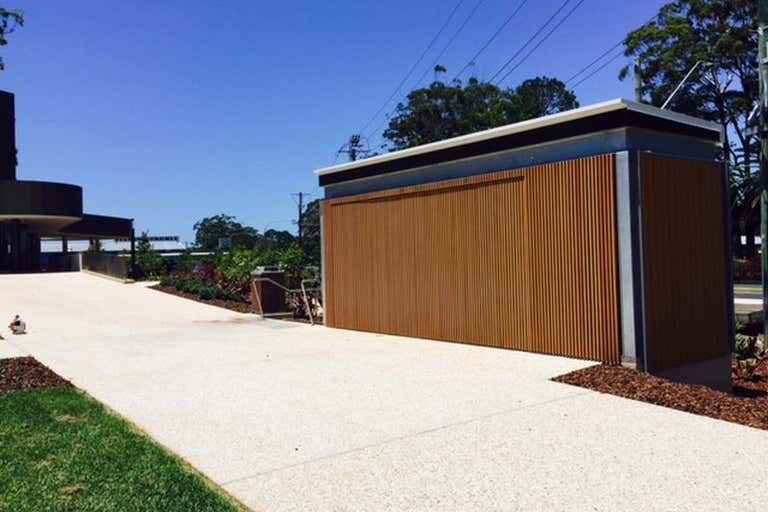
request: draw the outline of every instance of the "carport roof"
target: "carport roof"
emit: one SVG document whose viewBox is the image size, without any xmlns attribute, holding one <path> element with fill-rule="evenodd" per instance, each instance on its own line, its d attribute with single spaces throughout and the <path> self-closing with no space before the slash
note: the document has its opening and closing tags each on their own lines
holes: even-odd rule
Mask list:
<svg viewBox="0 0 768 512">
<path fill-rule="evenodd" d="M 320 186 L 328 185 L 455 160 L 561 139 L 612 129 L 632 126 L 704 139 L 717 143 L 722 140 L 722 128 L 719 124 L 690 116 L 623 99 L 615 99 L 609 101 L 457 137 L 343 164 L 316 170 Z"/>
</svg>

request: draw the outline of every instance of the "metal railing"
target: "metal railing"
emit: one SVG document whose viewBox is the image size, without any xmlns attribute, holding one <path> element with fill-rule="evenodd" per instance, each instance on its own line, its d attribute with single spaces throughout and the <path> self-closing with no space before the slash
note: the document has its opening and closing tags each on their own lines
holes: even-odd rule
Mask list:
<svg viewBox="0 0 768 512">
<path fill-rule="evenodd" d="M 322 287 L 306 287 L 306 283 L 320 283 L 315 279 L 302 280 L 300 288 L 296 289 L 292 289 L 270 278 L 264 277 L 252 277 L 251 282 L 269 283 L 277 287 L 286 293 L 286 298 L 292 303 L 292 298 L 298 297 L 311 324 L 315 325 L 315 319 L 319 315 L 313 314 L 312 302 L 310 296 L 313 294 L 318 294 L 315 298 L 319 307 L 323 307 L 318 295 L 321 291 Z M 256 302 L 255 306 L 258 306 L 256 313 L 263 319 L 268 317 L 279 316 L 292 312 L 288 311 L 277 313 L 264 313 L 259 292 L 252 294 Z"/>
</svg>

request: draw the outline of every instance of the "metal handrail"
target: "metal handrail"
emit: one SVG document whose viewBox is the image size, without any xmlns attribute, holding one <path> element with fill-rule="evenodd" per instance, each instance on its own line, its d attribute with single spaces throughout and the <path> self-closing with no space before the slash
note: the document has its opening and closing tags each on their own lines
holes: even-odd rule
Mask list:
<svg viewBox="0 0 768 512">
<path fill-rule="evenodd" d="M 307 294 L 307 290 L 304 283 L 311 283 L 309 282 L 319 283 L 318 279 L 306 279 L 301 281 L 301 288 L 306 309 L 311 325 L 315 324 L 308 298 Z M 321 289 L 321 287 L 317 287 L 309 289 L 312 291 L 316 291 Z"/>
<path fill-rule="evenodd" d="M 305 282 L 319 282 L 315 279 L 301 280 L 301 288 L 297 289 L 291 289 L 282 284 L 277 282 L 270 278 L 266 277 L 252 277 L 251 282 L 268 282 L 288 293 L 301 293 L 302 298 L 307 314 L 310 319 L 311 325 L 314 325 L 314 320 L 308 298 L 307 292 L 313 292 L 320 291 L 322 287 L 308 288 L 305 287 Z M 257 314 L 264 320 L 266 316 L 264 313 L 260 298 L 258 294 L 254 294 L 259 303 L 258 305 L 259 311 Z"/>
</svg>

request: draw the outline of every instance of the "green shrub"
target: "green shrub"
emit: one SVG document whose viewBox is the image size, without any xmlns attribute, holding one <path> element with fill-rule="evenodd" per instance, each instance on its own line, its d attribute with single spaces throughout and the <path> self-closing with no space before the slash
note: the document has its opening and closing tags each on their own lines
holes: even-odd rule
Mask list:
<svg viewBox="0 0 768 512">
<path fill-rule="evenodd" d="M 201 299 L 208 300 L 218 299 L 225 300 L 238 301 L 243 302 L 242 296 L 234 292 L 222 288 L 213 282 L 196 278 L 183 278 L 172 276 L 166 276 L 161 281 L 161 285 L 173 287 L 180 292 L 198 295 Z"/>
<path fill-rule="evenodd" d="M 745 378 L 752 378 L 758 368 L 762 366 L 768 358 L 768 351 L 765 346 L 763 336 L 752 336 L 741 334 L 736 334 L 735 339 L 735 347 L 733 355 L 737 364 L 736 369 L 738 376 Z"/>
<path fill-rule="evenodd" d="M 301 280 L 301 273 L 303 269 L 304 261 L 304 254 L 301 248 L 294 242 L 290 247 L 281 253 L 279 257 L 279 267 L 285 272 L 288 279 L 289 286 L 294 287 L 298 287 Z"/>
<path fill-rule="evenodd" d="M 219 255 L 216 262 L 216 270 L 229 284 L 233 289 L 249 283 L 251 273 L 256 267 L 261 266 L 277 265 L 279 262 L 279 254 L 273 250 L 269 249 L 261 249 L 257 247 L 251 249 L 237 248 L 227 253 Z"/>
</svg>

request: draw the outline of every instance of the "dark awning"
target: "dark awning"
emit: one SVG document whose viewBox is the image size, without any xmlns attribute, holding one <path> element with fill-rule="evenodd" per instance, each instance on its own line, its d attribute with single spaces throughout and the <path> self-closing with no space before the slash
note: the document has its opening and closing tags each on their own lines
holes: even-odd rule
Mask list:
<svg viewBox="0 0 768 512">
<path fill-rule="evenodd" d="M 81 220 L 67 226 L 59 231 L 61 234 L 74 238 L 127 238 L 131 237 L 133 226 L 133 219 L 88 214 L 84 214 Z"/>
</svg>

